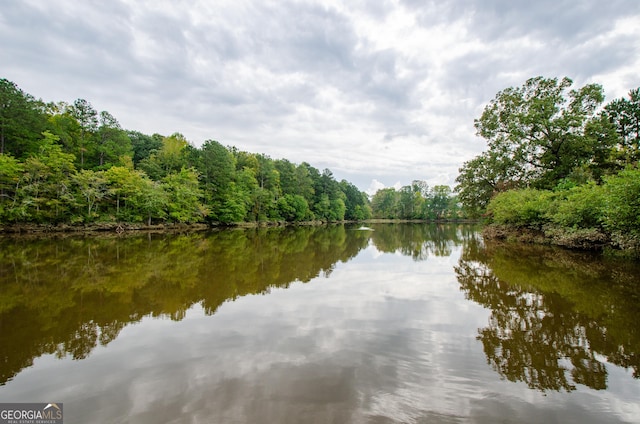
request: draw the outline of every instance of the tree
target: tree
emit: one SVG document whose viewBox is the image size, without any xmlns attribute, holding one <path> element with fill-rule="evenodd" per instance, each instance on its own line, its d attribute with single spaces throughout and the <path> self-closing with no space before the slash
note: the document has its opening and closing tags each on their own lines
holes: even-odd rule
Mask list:
<svg viewBox="0 0 640 424">
<path fill-rule="evenodd" d="M 620 149 L 622 153 L 624 163 L 637 163 L 640 158 L 640 87 L 630 91 L 628 95 L 628 99 L 623 98 L 614 100 L 605 107 L 605 114 L 614 126 L 620 138 Z"/>
<path fill-rule="evenodd" d="M 147 178 L 143 172 L 122 166 L 114 166 L 103 172 L 109 187 L 109 191 L 115 198 L 115 219 L 131 222 L 138 222 L 144 219 L 143 205 L 144 201 L 143 197 Z"/>
<path fill-rule="evenodd" d="M 132 157 L 132 150 L 131 141 L 126 133 L 120 126 L 117 120 L 109 112 L 101 111 L 99 117 L 99 121 L 100 125 L 97 131 L 97 141 L 98 165 L 101 167 L 119 164 L 121 157 L 126 156 Z"/>
<path fill-rule="evenodd" d="M 339 184 L 341 190 L 344 195 L 344 201 L 346 209 L 345 212 L 345 219 L 350 220 L 362 220 L 370 218 L 371 214 L 371 211 L 368 198 L 366 194 L 362 192 L 354 185 L 345 180 L 341 180 Z"/>
<path fill-rule="evenodd" d="M 491 151 L 487 151 L 464 163 L 456 180 L 457 184 L 455 189 L 466 213 L 469 217 L 477 218 L 483 213 L 492 197 L 497 193 L 515 187 L 523 185 L 522 176 L 517 168 L 512 166 L 512 162 Z"/>
<path fill-rule="evenodd" d="M 486 106 L 480 118 L 475 120 L 476 133 L 487 140 L 488 150 L 471 160 L 464 163 L 456 180 L 456 191 L 465 211 L 471 216 L 479 216 L 496 193 L 510 189 L 530 186 L 547 189 L 552 188 L 564 179 L 573 178 L 580 169 L 595 171 L 599 166 L 604 167 L 609 141 L 607 129 L 598 122 L 595 112 L 604 99 L 602 86 L 591 83 L 578 89 L 571 89 L 572 81 L 568 78 L 561 79 L 537 77 L 527 80 L 521 87 L 504 89 Z M 599 154 L 601 163 L 594 163 L 594 159 Z"/>
<path fill-rule="evenodd" d="M 108 183 L 102 171 L 81 170 L 72 177 L 75 184 L 75 189 L 79 195 L 77 204 L 81 211 L 84 207 L 86 214 L 83 218 L 84 222 L 91 222 L 95 220 L 99 217 L 98 208 L 103 199 L 108 196 L 109 192 Z"/>
<path fill-rule="evenodd" d="M 161 183 L 156 181 L 153 181 L 148 178 L 142 178 L 140 191 L 138 197 L 139 206 L 147 218 L 147 225 L 152 225 L 152 218 L 164 219 L 166 216 L 166 209 L 168 201 L 168 196 Z"/>
<path fill-rule="evenodd" d="M 154 154 L 162 148 L 162 141 L 164 137 L 158 134 L 154 134 L 151 136 L 135 131 L 128 131 L 127 135 L 131 141 L 133 152 L 133 160 L 134 164 L 138 164 L 141 160 L 149 158 L 153 152 Z"/>
<path fill-rule="evenodd" d="M 307 201 L 300 195 L 295 195 L 287 194 L 277 200 L 277 206 L 280 216 L 287 221 L 291 222 L 300 221 L 308 218 L 310 212 Z"/>
<path fill-rule="evenodd" d="M 233 155 L 223 145 L 216 141 L 212 140 L 206 140 L 202 146 L 198 166 L 200 177 L 204 185 L 205 195 L 209 202 L 220 202 L 224 197 L 228 189 L 229 184 L 233 180 L 235 171 L 235 164 Z"/>
<path fill-rule="evenodd" d="M 475 122 L 477 133 L 488 141 L 489 151 L 502 161 L 508 164 L 517 179 L 534 185 L 540 188 L 551 188 L 560 180 L 569 176 L 574 168 L 589 160 L 590 147 L 588 141 L 583 135 L 585 126 L 604 99 L 602 86 L 595 84 L 589 84 L 577 90 L 569 90 L 573 82 L 567 77 L 558 82 L 558 78 L 548 79 L 537 77 L 526 81 L 522 87 L 506 89 L 498 93 Z"/>
<path fill-rule="evenodd" d="M 11 156 L 7 154 L 0 153 L 0 222 L 6 219 L 7 210 L 14 207 L 17 201 L 16 195 L 19 187 L 20 178 L 24 170 L 23 164 Z"/>
<path fill-rule="evenodd" d="M 47 125 L 53 134 L 57 136 L 66 153 L 71 153 L 75 155 L 78 150 L 78 141 L 80 138 L 81 127 L 78 121 L 71 113 L 71 106 L 63 102 L 56 104 L 52 103 L 47 106 L 49 115 Z"/>
<path fill-rule="evenodd" d="M 25 93 L 14 83 L 5 79 L 0 79 L 0 154 L 10 153 L 17 158 L 21 158 L 37 149 L 37 141 L 40 137 L 41 132 L 45 129 L 45 117 L 37 103 L 33 97 Z"/>
<path fill-rule="evenodd" d="M 402 219 L 410 219 L 417 218 L 416 213 L 418 213 L 418 209 L 416 209 L 416 193 L 411 186 L 404 186 L 400 188 L 397 194 L 397 208 L 399 216 L 398 217 Z"/>
<path fill-rule="evenodd" d="M 77 120 L 80 127 L 80 135 L 77 148 L 80 158 L 80 165 L 84 167 L 85 153 L 89 152 L 93 147 L 93 139 L 98 127 L 98 114 L 91 104 L 91 103 L 84 99 L 77 99 L 70 109 L 70 114 Z"/>
<path fill-rule="evenodd" d="M 379 218 L 388 218 L 390 219 L 397 218 L 397 191 L 393 188 L 385 188 L 377 191 L 373 197 L 371 203 L 372 204 L 373 216 Z"/>
<path fill-rule="evenodd" d="M 202 191 L 199 186 L 198 177 L 198 173 L 193 169 L 182 168 L 180 172 L 167 175 L 163 180 L 163 187 L 167 195 L 167 204 L 169 217 L 178 222 L 200 222 L 207 214 L 207 209 L 200 203 L 203 196 Z"/>
<path fill-rule="evenodd" d="M 48 222 L 60 220 L 69 207 L 71 178 L 75 172 L 75 157 L 71 154 L 64 153 L 58 142 L 58 137 L 45 130 L 42 135 L 39 150 L 24 161 L 24 171 L 16 188 L 16 195 L 11 214 L 16 221 L 26 221 Z"/>
<path fill-rule="evenodd" d="M 159 180 L 171 173 L 179 172 L 182 168 L 187 166 L 187 148 L 189 144 L 186 138 L 181 133 L 175 133 L 170 136 L 162 138 L 162 146 L 159 151 L 153 153 L 147 158 L 140 161 L 138 165 L 140 169 L 144 170 L 152 179 Z"/>
<path fill-rule="evenodd" d="M 442 219 L 447 217 L 447 213 L 449 209 L 450 205 L 451 191 L 450 187 L 446 185 L 437 185 L 433 187 L 432 193 L 431 209 L 436 219 Z"/>
</svg>

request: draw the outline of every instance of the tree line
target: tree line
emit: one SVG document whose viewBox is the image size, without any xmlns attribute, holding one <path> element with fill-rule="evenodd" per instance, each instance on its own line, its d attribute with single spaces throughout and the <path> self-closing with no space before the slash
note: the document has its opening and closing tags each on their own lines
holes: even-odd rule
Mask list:
<svg viewBox="0 0 640 424">
<path fill-rule="evenodd" d="M 499 92 L 485 108 L 480 118 L 475 120 L 476 133 L 487 141 L 488 149 L 463 165 L 457 178 L 456 190 L 463 208 L 470 216 L 483 217 L 494 223 L 541 229 L 551 234 L 560 230 L 565 233 L 581 232 L 585 235 L 612 240 L 615 246 L 640 248 L 640 170 L 637 163 L 640 158 L 640 88 L 632 89 L 627 96 L 604 104 L 604 93 L 601 84 L 590 84 L 574 89 L 572 79 L 534 77 L 528 80 L 520 87 L 511 87 Z"/>
<path fill-rule="evenodd" d="M 466 217 L 458 198 L 447 185 L 437 185 L 430 187 L 425 181 L 414 180 L 411 185 L 404 186 L 397 190 L 392 187 L 378 190 L 372 198 L 371 203 L 373 217 L 386 219 L 421 220 L 453 220 Z"/>
<path fill-rule="evenodd" d="M 150 135 L 123 129 L 115 117 L 106 111 L 97 112 L 87 100 L 79 99 L 71 103 L 46 103 L 21 90 L 16 84 L 6 79 L 0 79 L 0 223 L 65 223 L 78 224 L 100 222 L 156 223 L 163 222 L 193 223 L 197 222 L 292 221 L 320 220 L 325 221 L 360 220 L 370 218 L 372 212 L 368 196 L 347 180 L 337 181 L 329 169 L 319 170 L 307 163 L 296 164 L 289 161 L 227 147 L 214 140 L 208 140 L 200 147 L 195 147 L 180 133 L 164 136 L 157 134 Z"/>
</svg>

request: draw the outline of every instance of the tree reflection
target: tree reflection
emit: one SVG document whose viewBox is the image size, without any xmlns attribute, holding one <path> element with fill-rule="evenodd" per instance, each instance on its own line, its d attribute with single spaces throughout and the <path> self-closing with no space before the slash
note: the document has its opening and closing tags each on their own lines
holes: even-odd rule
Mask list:
<svg viewBox="0 0 640 424">
<path fill-rule="evenodd" d="M 287 287 L 294 281 L 307 282 L 316 277 L 330 273 L 336 262 L 349 260 L 367 245 L 370 234 L 345 230 L 342 226 L 321 227 L 232 230 L 178 235 L 147 235 L 124 238 L 105 238 L 44 240 L 0 239 L 0 384 L 4 384 L 22 369 L 31 365 L 34 358 L 47 353 L 77 359 L 87 358 L 98 344 L 105 345 L 116 339 L 122 329 L 146 316 L 165 317 L 180 321 L 194 304 L 200 303 L 207 314 L 213 314 L 223 303 L 245 295 L 267 293 L 272 287 Z"/>
<path fill-rule="evenodd" d="M 461 245 L 466 234 L 472 227 L 465 225 L 444 224 L 440 225 L 408 224 L 385 224 L 381 225 L 372 225 L 375 230 L 372 234 L 372 240 L 379 251 L 388 253 L 399 252 L 406 256 L 410 256 L 417 261 L 427 260 L 429 256 L 450 256 L 454 248 Z"/>
<path fill-rule="evenodd" d="M 471 238 L 466 245 L 455 272 L 466 297 L 490 309 L 489 325 L 479 330 L 478 338 L 482 343 L 488 362 L 502 377 L 512 381 L 520 381 L 537 390 L 573 391 L 578 383 L 597 390 L 607 388 L 607 369 L 598 358 L 601 354 L 607 361 L 633 370 L 634 377 L 638 379 L 640 338 L 637 327 L 640 310 L 638 302 L 629 299 L 638 299 L 639 285 L 637 264 L 626 262 L 609 262 L 598 257 L 542 247 L 488 243 L 484 245 L 478 238 Z"/>
</svg>

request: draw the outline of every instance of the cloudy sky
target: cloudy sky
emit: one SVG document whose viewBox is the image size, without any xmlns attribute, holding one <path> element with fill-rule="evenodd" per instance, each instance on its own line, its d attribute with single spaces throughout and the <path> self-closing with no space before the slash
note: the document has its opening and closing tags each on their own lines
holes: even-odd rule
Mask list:
<svg viewBox="0 0 640 424">
<path fill-rule="evenodd" d="M 180 131 L 197 147 L 210 138 L 243 150 L 331 169 L 338 180 L 345 179 L 370 192 L 382 186 L 405 185 L 418 178 L 433 184 L 453 184 L 459 167 L 486 148 L 483 140 L 475 136 L 473 121 L 497 92 L 534 76 L 571 77 L 577 86 L 593 82 L 603 84 L 608 102 L 640 86 L 640 2 L 636 0 L 538 0 L 534 1 L 490 0 L 479 1 L 359 0 L 202 1 L 76 0 L 3 0 L 0 12 L 0 77 L 13 81 L 25 91 L 46 101 L 68 101 L 84 97 L 99 111 L 108 110 L 127 129 L 167 135 Z"/>
</svg>

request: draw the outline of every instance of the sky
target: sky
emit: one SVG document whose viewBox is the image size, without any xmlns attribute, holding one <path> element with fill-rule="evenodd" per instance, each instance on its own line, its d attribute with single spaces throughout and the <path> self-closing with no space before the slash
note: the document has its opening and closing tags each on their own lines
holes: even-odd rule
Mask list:
<svg viewBox="0 0 640 424">
<path fill-rule="evenodd" d="M 415 179 L 454 187 L 460 166 L 486 149 L 486 141 L 475 135 L 474 121 L 500 90 L 521 85 L 530 77 L 571 78 L 576 89 L 592 82 L 603 85 L 607 101 L 626 96 L 630 89 L 640 87 L 640 0 L 482 0 L 419 1 L 415 0 L 291 0 L 267 1 L 223 0 L 210 1 L 120 0 L 0 0 L 0 78 L 10 79 L 24 91 L 45 101 L 72 102 L 80 97 L 89 101 L 97 111 L 108 110 L 125 129 L 168 135 L 180 131 L 195 147 L 210 139 L 246 151 L 329 169 L 337 180 L 345 179 L 372 195 L 378 188 L 408 185 Z"/>
</svg>

